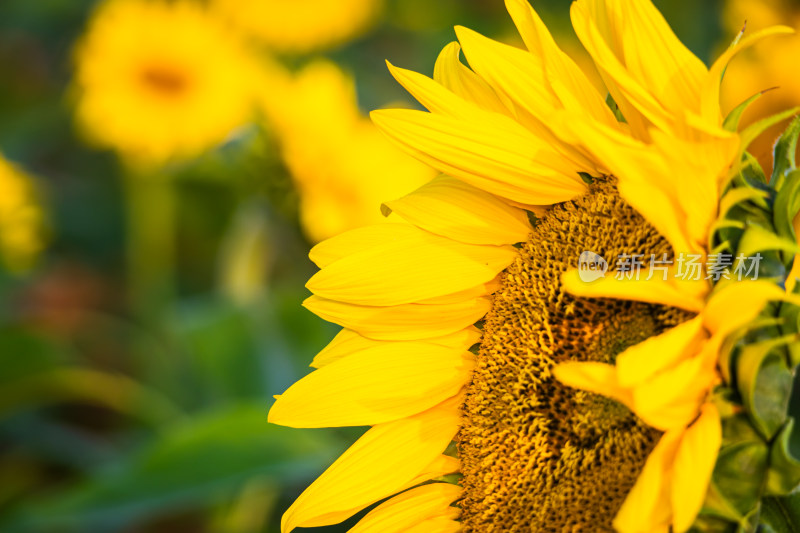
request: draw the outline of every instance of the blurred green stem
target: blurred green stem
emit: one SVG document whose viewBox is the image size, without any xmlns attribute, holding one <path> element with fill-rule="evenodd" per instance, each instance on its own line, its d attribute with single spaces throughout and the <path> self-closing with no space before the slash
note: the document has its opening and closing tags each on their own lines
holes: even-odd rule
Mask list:
<svg viewBox="0 0 800 533">
<path fill-rule="evenodd" d="M 128 172 L 125 179 L 125 192 L 127 203 L 127 266 L 129 301 L 132 310 L 137 318 L 146 323 L 156 322 L 167 313 L 176 295 L 175 270 L 176 252 L 175 247 L 176 205 L 173 182 L 170 176 L 158 173 Z"/>
</svg>

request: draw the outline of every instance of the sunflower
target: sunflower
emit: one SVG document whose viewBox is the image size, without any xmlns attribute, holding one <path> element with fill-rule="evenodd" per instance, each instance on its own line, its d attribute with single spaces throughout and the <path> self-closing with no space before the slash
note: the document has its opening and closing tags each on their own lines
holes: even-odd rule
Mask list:
<svg viewBox="0 0 800 533">
<path fill-rule="evenodd" d="M 85 35 L 76 47 L 74 85 L 76 119 L 85 136 L 96 145 L 115 149 L 131 162 L 142 164 L 161 164 L 170 159 L 192 157 L 225 140 L 234 130 L 248 120 L 253 104 L 252 84 L 253 70 L 250 60 L 234 34 L 196 3 L 186 0 L 166 3 L 156 0 L 109 0 L 98 8 Z"/>
<path fill-rule="evenodd" d="M 737 41 L 709 69 L 682 44 L 650 1 L 579 0 L 572 4 L 572 24 L 608 88 L 606 98 L 556 44 L 538 15 L 524 0 L 505 2 L 528 50 L 507 46 L 460 27 L 435 64 L 433 79 L 389 65 L 394 77 L 429 111 L 387 110 L 372 112 L 373 121 L 403 149 L 444 174 L 413 192 L 384 206 L 388 222 L 347 232 L 315 246 L 309 257 L 322 269 L 306 284 L 313 294 L 304 304 L 312 313 L 345 327 L 311 363 L 315 370 L 278 397 L 269 414 L 272 422 L 293 427 L 366 426 L 372 427 L 300 496 L 283 516 L 282 531 L 336 523 L 376 503 L 353 531 L 688 531 L 694 524 L 709 531 L 757 519 L 761 504 L 800 485 L 797 464 L 785 443 L 793 425 L 786 414 L 788 365 L 796 363 L 797 298 L 783 289 L 797 246 L 791 219 L 800 207 L 793 153 L 800 121 L 782 139 L 772 181 L 768 181 L 744 149 L 765 127 L 794 113 L 794 109 L 738 132 L 738 120 L 749 101 L 724 118 L 719 109 L 720 83 L 728 60 L 765 36 L 792 31 L 779 26 Z M 781 449 L 758 465 L 741 450 Z M 753 257 L 764 255 L 761 276 L 753 272 Z M 687 258 L 699 261 L 698 275 L 689 275 Z M 593 282 L 579 266 L 591 257 Z M 605 258 L 617 259 L 612 277 Z M 782 391 L 767 399 L 763 390 Z"/>
<path fill-rule="evenodd" d="M 221 16 L 276 51 L 291 53 L 304 53 L 341 44 L 362 34 L 376 21 L 383 8 L 383 0 L 213 0 L 212 5 Z"/>
<path fill-rule="evenodd" d="M 31 178 L 9 162 L 0 153 L 0 255 L 6 268 L 13 272 L 25 271 L 31 267 L 44 246 L 44 213 Z"/>
<path fill-rule="evenodd" d="M 334 63 L 317 59 L 292 76 L 274 67 L 269 90 L 264 92 L 263 107 L 280 142 L 285 163 L 292 176 L 299 194 L 301 223 L 308 238 L 315 243 L 356 227 L 380 222 L 382 217 L 379 207 L 382 200 L 400 195 L 421 185 L 436 176 L 434 171 L 396 148 L 358 109 L 354 81 Z"/>
</svg>

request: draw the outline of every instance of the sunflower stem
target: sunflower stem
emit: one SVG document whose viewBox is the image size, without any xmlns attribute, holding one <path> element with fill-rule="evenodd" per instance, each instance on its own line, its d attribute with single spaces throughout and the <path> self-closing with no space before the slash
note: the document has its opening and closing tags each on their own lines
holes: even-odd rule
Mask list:
<svg viewBox="0 0 800 533">
<path fill-rule="evenodd" d="M 167 314 L 176 295 L 175 268 L 176 253 L 175 204 L 174 186 L 170 177 L 158 172 L 134 172 L 125 173 L 125 195 L 127 203 L 127 255 L 128 299 L 130 308 L 136 318 L 145 323 L 154 323 Z"/>
</svg>

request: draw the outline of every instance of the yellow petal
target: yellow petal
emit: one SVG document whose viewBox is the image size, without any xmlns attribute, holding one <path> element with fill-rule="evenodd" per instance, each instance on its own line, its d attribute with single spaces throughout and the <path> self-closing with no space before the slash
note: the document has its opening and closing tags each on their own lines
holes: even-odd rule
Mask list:
<svg viewBox="0 0 800 533">
<path fill-rule="evenodd" d="M 705 303 L 702 296 L 707 283 L 703 281 L 691 282 L 672 279 L 665 281 L 657 274 L 651 280 L 646 280 L 646 275 L 641 276 L 639 280 L 617 279 L 610 274 L 603 278 L 590 282 L 581 281 L 577 268 L 566 272 L 562 279 L 565 290 L 575 296 L 595 298 L 615 298 L 676 307 L 698 313 L 702 311 Z"/>
<path fill-rule="evenodd" d="M 636 137 L 643 140 L 649 140 L 648 129 L 654 124 L 662 129 L 669 130 L 670 124 L 669 117 L 661 105 L 626 69 L 619 56 L 622 52 L 621 41 L 621 29 L 611 26 L 613 21 L 609 19 L 601 2 L 594 0 L 583 0 L 572 3 L 570 12 L 573 26 L 580 41 L 592 57 L 611 95 L 626 119 Z M 606 36 L 612 36 L 607 41 Z"/>
<path fill-rule="evenodd" d="M 650 533 L 664 527 L 669 527 L 672 515 L 669 501 L 671 490 L 671 481 L 673 464 L 682 435 L 683 429 L 665 433 L 649 456 L 642 471 L 615 518 L 613 522 L 614 529 L 620 533 Z"/>
<path fill-rule="evenodd" d="M 623 132 L 606 126 L 596 121 L 587 120 L 580 114 L 573 111 L 567 111 L 553 115 L 552 120 L 563 124 L 559 129 L 566 140 L 573 143 L 581 143 L 594 153 L 596 157 L 604 162 L 611 172 L 618 177 L 622 176 L 632 181 L 649 181 L 650 174 L 641 177 L 641 170 L 646 169 L 650 172 L 659 171 L 653 167 L 658 161 L 658 152 L 648 144 L 633 138 Z M 660 183 L 652 183 L 650 187 L 658 188 Z"/>
<path fill-rule="evenodd" d="M 392 306 L 364 306 L 344 303 L 312 296 L 303 303 L 306 308 L 323 319 L 353 330 L 366 337 L 377 340 L 420 340 L 450 334 L 468 327 L 484 317 L 492 306 L 488 298 L 476 298 L 439 304 L 419 304 L 415 303 Z"/>
<path fill-rule="evenodd" d="M 482 331 L 472 325 L 470 327 L 452 334 L 442 336 L 428 339 L 427 342 L 447 347 L 462 347 L 468 349 L 478 343 L 482 335 Z"/>
<path fill-rule="evenodd" d="M 460 461 L 456 458 L 446 455 L 439 455 L 416 476 L 405 485 L 402 490 L 412 487 L 429 480 L 449 474 L 457 473 L 461 469 Z M 453 403 L 457 408 L 459 404 Z"/>
<path fill-rule="evenodd" d="M 462 531 L 461 523 L 450 518 L 444 517 L 438 517 L 429 519 L 407 529 L 405 533 L 456 533 Z"/>
<path fill-rule="evenodd" d="M 513 116 L 513 103 L 506 104 L 489 85 L 461 62 L 459 57 L 461 48 L 457 42 L 452 42 L 445 47 L 438 57 L 434 69 L 434 80 L 455 94 L 466 100 L 476 103 L 480 107 L 485 110 Z"/>
<path fill-rule="evenodd" d="M 549 31 L 539 16 L 526 0 L 506 0 L 506 6 L 529 51 L 542 61 L 547 81 L 564 108 L 586 113 L 591 117 L 610 126 L 617 127 L 617 120 L 601 96 L 579 67 L 558 47 Z"/>
<path fill-rule="evenodd" d="M 401 490 L 422 471 L 438 458 L 456 434 L 460 420 L 457 402 L 447 402 L 413 417 L 375 426 L 367 432 L 341 456 L 311 485 L 298 498 L 282 517 L 281 531 L 287 533 L 298 527 L 316 527 L 338 523 L 367 506 Z"/>
<path fill-rule="evenodd" d="M 602 395 L 616 400 L 626 406 L 631 407 L 633 402 L 630 392 L 619 384 L 614 366 L 595 362 L 568 362 L 557 365 L 552 371 L 555 378 L 562 383 L 571 387 Z"/>
<path fill-rule="evenodd" d="M 719 412 L 712 403 L 703 405 L 700 417 L 687 429 L 682 438 L 675 459 L 671 498 L 673 513 L 673 526 L 675 533 L 683 533 L 690 528 L 703 504 L 722 441 L 722 432 Z"/>
<path fill-rule="evenodd" d="M 538 118 L 543 118 L 557 106 L 558 102 L 545 78 L 541 60 L 528 52 L 490 39 L 468 28 L 457 26 L 456 33 L 466 58 L 472 69 L 498 93 L 505 95 L 518 106 Z"/>
<path fill-rule="evenodd" d="M 771 36 L 783 34 L 792 34 L 796 30 L 786 26 L 774 26 L 757 32 L 741 40 L 726 50 L 714 63 L 708 75 L 705 79 L 702 89 L 702 100 L 701 111 L 702 119 L 708 123 L 718 123 L 720 115 L 720 89 L 723 76 L 728 64 L 735 55 L 765 38 Z"/>
<path fill-rule="evenodd" d="M 634 120 L 633 126 L 641 138 L 646 138 L 646 132 L 642 131 L 643 123 L 635 116 L 640 113 L 650 122 L 665 129 L 688 109 L 698 111 L 702 84 L 707 73 L 706 67 L 676 37 L 661 14 L 649 0 L 631 1 L 611 0 L 607 1 L 581 0 L 572 5 L 573 23 L 579 37 L 601 71 L 612 94 L 626 117 Z"/>
<path fill-rule="evenodd" d="M 553 118 L 564 123 L 564 131 L 569 131 L 574 141 L 582 143 L 600 159 L 617 178 L 620 195 L 629 203 L 669 241 L 676 253 L 702 253 L 706 246 L 710 227 L 716 217 L 721 175 L 725 177 L 737 152 L 738 142 L 735 137 L 697 142 L 683 141 L 672 135 L 651 131 L 653 144 L 641 143 L 611 128 L 586 120 L 575 114 L 563 114 Z M 684 193 L 689 188 L 694 192 L 691 196 Z"/>
<path fill-rule="evenodd" d="M 686 216 L 685 226 L 690 245 L 705 247 L 711 226 L 717 217 L 721 184 L 727 179 L 730 167 L 737 155 L 739 142 L 736 137 L 717 138 L 690 142 L 662 132 L 652 131 L 652 137 L 661 162 L 657 168 L 656 175 L 651 175 L 646 179 L 657 182 L 659 186 L 679 207 L 680 216 Z M 643 212 L 648 220 L 659 218 L 651 209 Z M 642 199 L 636 202 L 637 209 L 646 209 L 646 202 Z M 685 190 L 692 190 L 694 194 L 685 194 Z M 697 250 L 687 249 L 680 251 L 693 252 Z M 629 175 L 628 181 L 633 181 Z"/>
<path fill-rule="evenodd" d="M 703 314 L 703 319 L 706 326 L 712 333 L 723 336 L 728 334 L 751 321 L 761 312 L 768 301 L 773 300 L 779 300 L 786 295 L 778 286 L 770 282 L 754 280 L 731 283 L 714 292 L 708 302 Z"/>
<path fill-rule="evenodd" d="M 552 130 L 554 126 L 549 120 L 549 116 L 562 106 L 545 75 L 544 66 L 540 58 L 528 52 L 487 38 L 467 28 L 456 26 L 456 33 L 463 47 L 465 56 L 474 70 L 491 85 L 496 92 L 505 96 L 514 103 L 516 108 L 522 110 L 518 115 L 518 119 L 539 138 L 543 140 L 560 154 L 561 164 L 555 164 L 554 168 L 570 169 L 574 172 L 584 171 L 596 174 L 599 170 L 599 164 L 587 157 L 580 147 L 562 143 Z"/>
<path fill-rule="evenodd" d="M 442 296 L 421 300 L 417 303 L 424 304 L 448 304 L 462 302 L 485 296 L 488 296 L 498 291 L 502 285 L 502 273 L 492 280 L 474 287 L 457 292 Z"/>
<path fill-rule="evenodd" d="M 323 268 L 345 257 L 391 242 L 412 238 L 419 235 L 419 230 L 411 224 L 403 223 L 388 223 L 378 224 L 357 228 L 340 234 L 319 243 L 310 250 L 309 257 L 318 267 Z"/>
<path fill-rule="evenodd" d="M 660 234 L 665 237 L 675 250 L 682 250 L 677 253 L 695 254 L 703 250 L 691 236 L 686 223 L 687 219 L 666 192 L 644 181 L 623 179 L 618 184 L 618 189 L 622 197 L 651 223 Z M 653 162 L 652 169 L 661 162 Z"/>
<path fill-rule="evenodd" d="M 690 51 L 675 35 L 662 15 L 650 0 L 640 0 L 635 2 L 623 1 L 612 1 L 605 4 L 610 7 L 609 16 L 617 19 L 624 30 L 622 42 L 626 67 L 633 77 L 652 92 L 666 108 L 672 111 L 697 108 L 703 79 L 708 71 L 703 62 Z"/>
<path fill-rule="evenodd" d="M 306 287 L 319 297 L 360 305 L 376 306 L 405 304 L 458 292 L 490 281 L 514 259 L 516 252 L 512 246 L 483 246 L 463 244 L 419 230 L 416 237 L 387 243 L 343 258 L 325 267 L 308 281 Z"/>
<path fill-rule="evenodd" d="M 320 368 L 355 353 L 394 341 L 388 341 L 376 340 L 365 337 L 352 330 L 342 329 L 330 343 L 315 357 L 310 366 L 314 368 Z M 475 326 L 443 336 L 427 339 L 426 342 L 454 348 L 461 347 L 466 351 L 480 339 L 481 333 Z"/>
<path fill-rule="evenodd" d="M 414 488 L 398 495 L 383 503 L 371 511 L 352 528 L 348 533 L 405 533 L 407 529 L 422 521 L 439 516 L 447 511 L 451 503 L 459 497 L 461 490 L 460 486 L 444 483 L 434 483 Z"/>
<path fill-rule="evenodd" d="M 715 354 L 703 352 L 698 356 L 683 361 L 672 367 L 659 373 L 652 378 L 636 386 L 633 390 L 633 411 L 647 424 L 661 430 L 668 430 L 678 427 L 684 427 L 697 417 L 700 407 L 717 379 L 717 375 L 714 369 L 716 362 Z"/>
<path fill-rule="evenodd" d="M 387 62 L 391 75 L 416 99 L 431 112 L 465 120 L 480 120 L 489 121 L 498 118 L 506 121 L 506 114 L 501 112 L 500 117 L 495 113 L 485 111 L 476 103 L 465 99 L 449 90 L 443 85 L 426 76 L 410 70 L 399 68 Z"/>
<path fill-rule="evenodd" d="M 516 202 L 538 205 L 558 203 L 582 194 L 586 188 L 574 169 L 539 138 L 508 117 L 497 114 L 490 120 L 465 120 L 413 110 L 396 109 L 372 111 L 372 121 L 402 148 L 413 156 L 444 173 L 460 179 L 478 188 Z"/>
<path fill-rule="evenodd" d="M 657 373 L 674 365 L 697 351 L 704 337 L 703 324 L 701 317 L 697 317 L 672 328 L 660 335 L 649 338 L 627 349 L 617 357 L 616 362 L 617 375 L 620 385 L 627 387 L 632 387 L 643 382 Z"/>
<path fill-rule="evenodd" d="M 367 338 L 350 329 L 344 328 L 331 340 L 331 342 L 316 355 L 309 366 L 313 368 L 321 368 L 348 355 L 391 341 L 380 341 Z"/>
<path fill-rule="evenodd" d="M 741 281 L 718 287 L 710 299 L 703 313 L 703 321 L 711 336 L 702 351 L 703 356 L 708 358 L 719 357 L 721 348 L 731 334 L 742 328 L 746 327 L 763 309 L 768 301 L 785 299 L 788 295 L 777 286 L 767 281 Z"/>
<path fill-rule="evenodd" d="M 451 347 L 415 341 L 404 343 L 386 343 L 370 347 L 322 367 L 296 382 L 283 394 L 278 396 L 268 415 L 269 422 L 290 427 L 329 427 L 373 425 L 413 415 L 454 396 L 470 380 L 474 357 L 463 347 Z"/>
<path fill-rule="evenodd" d="M 497 245 L 512 244 L 527 240 L 531 228 L 527 215 L 523 210 L 513 207 L 493 196 L 461 181 L 443 175 L 404 197 L 384 204 L 392 211 L 408 222 L 433 233 L 469 244 Z"/>
</svg>

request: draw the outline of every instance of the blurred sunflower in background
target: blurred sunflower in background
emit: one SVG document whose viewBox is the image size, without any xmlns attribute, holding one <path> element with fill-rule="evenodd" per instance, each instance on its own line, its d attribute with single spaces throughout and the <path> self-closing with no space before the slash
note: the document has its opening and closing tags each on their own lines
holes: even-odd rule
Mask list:
<svg viewBox="0 0 800 533">
<path fill-rule="evenodd" d="M 5 267 L 12 272 L 22 272 L 30 269 L 45 246 L 45 215 L 35 186 L 31 178 L 7 160 L 0 153 L 0 256 Z"/>
<path fill-rule="evenodd" d="M 365 426 L 372 427 L 300 496 L 283 516 L 282 531 L 337 523 L 373 505 L 352 531 L 690 531 L 717 531 L 775 523 L 765 510 L 800 485 L 798 460 L 784 444 L 793 430 L 787 408 L 798 333 L 797 298 L 784 290 L 798 247 L 791 221 L 800 208 L 800 180 L 791 151 L 800 132 L 798 121 L 783 136 L 770 180 L 745 150 L 767 127 L 795 114 L 792 108 L 750 128 L 738 127 L 746 102 L 724 117 L 720 109 L 720 83 L 731 57 L 767 36 L 792 32 L 781 25 L 741 39 L 708 68 L 678 40 L 659 11 L 649 1 L 577 0 L 571 10 L 574 29 L 597 67 L 610 95 L 607 99 L 557 45 L 540 18 L 525 0 L 505 1 L 527 51 L 499 43 L 457 26 L 458 40 L 441 51 L 432 78 L 390 66 L 393 75 L 427 110 L 373 111 L 373 121 L 407 152 L 446 175 L 385 206 L 391 222 L 353 230 L 316 245 L 309 256 L 322 269 L 309 280 L 306 308 L 344 328 L 311 364 L 316 369 L 280 395 L 269 413 L 272 423 L 303 428 Z M 583 254 L 643 260 L 618 276 L 586 281 L 575 267 Z M 720 253 L 735 259 L 737 269 L 751 256 L 767 257 L 761 273 L 737 278 L 713 274 Z M 742 466 L 742 444 L 776 449 L 767 460 Z M 703 266 L 696 278 L 681 272 L 685 255 L 696 256 Z M 760 394 L 764 387 L 781 392 L 773 396 Z"/>
<path fill-rule="evenodd" d="M 436 172 L 396 149 L 359 109 L 354 82 L 340 67 L 330 61 L 316 60 L 295 74 L 275 72 L 269 81 L 270 87 L 263 99 L 264 109 L 280 142 L 284 160 L 298 190 L 301 222 L 310 241 L 317 242 L 357 227 L 382 221 L 383 217 L 379 207 L 382 201 L 399 196 L 419 186 L 434 177 Z"/>
<path fill-rule="evenodd" d="M 222 16 L 245 33 L 255 38 L 274 51 L 289 53 L 306 53 L 338 45 L 359 36 L 377 21 L 383 9 L 384 0 L 295 0 L 288 2 L 281 0 L 212 0 L 212 5 Z"/>
<path fill-rule="evenodd" d="M 200 4 L 187 0 L 164 2 L 145 0 L 109 0 L 98 7 L 84 36 L 75 49 L 74 99 L 76 119 L 86 138 L 98 146 L 116 150 L 129 162 L 140 165 L 160 165 L 172 159 L 191 158 L 224 141 L 238 128 L 252 118 L 256 75 L 255 66 L 240 41 L 240 37 Z"/>
<path fill-rule="evenodd" d="M 743 118 L 743 124 L 749 124 L 783 109 L 800 105 L 800 79 L 795 68 L 786 67 L 795 64 L 800 50 L 800 37 L 795 35 L 767 41 L 747 51 L 728 69 L 723 87 L 723 108 L 731 109 L 744 100 L 764 90 L 769 90 L 749 108 Z M 732 39 L 745 25 L 748 31 L 756 31 L 779 23 L 800 29 L 800 5 L 790 0 L 769 0 L 763 1 L 741 0 L 727 0 L 724 5 L 723 19 L 727 35 Z M 769 134 L 756 140 L 750 150 L 765 168 L 771 166 L 771 152 L 774 139 L 780 131 L 780 124 L 769 129 Z"/>
</svg>

